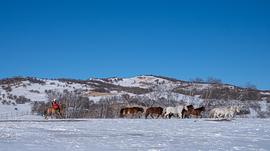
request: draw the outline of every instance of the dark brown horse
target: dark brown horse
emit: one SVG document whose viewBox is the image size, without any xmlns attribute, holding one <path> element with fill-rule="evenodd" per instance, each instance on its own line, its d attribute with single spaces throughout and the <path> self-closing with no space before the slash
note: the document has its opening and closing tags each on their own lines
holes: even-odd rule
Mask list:
<svg viewBox="0 0 270 151">
<path fill-rule="evenodd" d="M 125 117 L 129 115 L 131 115 L 132 119 L 134 116 L 134 115 L 141 114 L 145 111 L 144 110 L 142 107 L 125 107 L 127 108 L 122 108 L 120 111 L 120 116 L 121 118 Z"/>
<path fill-rule="evenodd" d="M 204 110 L 205 112 L 205 107 L 201 106 L 203 107 L 201 107 L 191 110 L 191 115 L 196 117 L 197 119 L 198 117 L 202 118 L 201 112 L 202 113 Z"/>
<path fill-rule="evenodd" d="M 187 110 L 184 108 L 182 111 L 182 118 L 190 118 L 191 112 L 194 108 L 193 105 L 190 105 L 186 106 Z"/>
<path fill-rule="evenodd" d="M 198 117 L 202 118 L 201 112 L 202 113 L 204 110 L 205 112 L 205 107 L 201 107 L 194 109 L 195 108 L 191 105 L 190 105 L 186 107 L 188 108 L 187 109 L 189 110 L 183 109 L 182 114 L 182 118 L 191 118 L 191 116 L 194 117 L 198 118 Z"/>
<path fill-rule="evenodd" d="M 157 118 L 158 118 L 163 115 L 163 108 L 161 107 L 151 107 L 147 108 L 145 115 L 146 120 L 149 115 L 153 118 L 155 117 L 152 115 L 157 115 L 156 119 Z"/>
</svg>

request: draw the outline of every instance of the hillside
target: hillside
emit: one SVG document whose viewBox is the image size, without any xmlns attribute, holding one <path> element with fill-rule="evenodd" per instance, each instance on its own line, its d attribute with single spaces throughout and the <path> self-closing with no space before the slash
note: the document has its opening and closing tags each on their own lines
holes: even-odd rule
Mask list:
<svg viewBox="0 0 270 151">
<path fill-rule="evenodd" d="M 164 107 L 169 106 L 174 106 L 178 104 L 192 104 L 197 107 L 200 106 L 206 106 L 209 111 L 212 107 L 235 105 L 241 106 L 241 117 L 270 117 L 270 91 L 264 91 L 253 89 L 247 89 L 228 84 L 214 83 L 192 82 L 179 80 L 166 77 L 156 76 L 150 76 L 138 76 L 130 78 L 93 78 L 85 80 L 65 79 L 44 79 L 29 77 L 17 77 L 4 79 L 0 80 L 0 113 L 4 113 L 14 111 L 31 111 L 41 113 L 44 108 L 52 98 L 56 98 L 66 103 L 72 112 L 80 112 L 84 111 L 88 117 L 116 118 L 120 108 L 124 106 L 131 106 L 135 105 L 142 106 L 160 106 Z"/>
</svg>

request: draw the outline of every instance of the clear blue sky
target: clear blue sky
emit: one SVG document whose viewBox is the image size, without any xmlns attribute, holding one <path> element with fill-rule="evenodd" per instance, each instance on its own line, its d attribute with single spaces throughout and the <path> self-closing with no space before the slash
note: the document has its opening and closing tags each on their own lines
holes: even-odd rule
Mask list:
<svg viewBox="0 0 270 151">
<path fill-rule="evenodd" d="M 57 78 L 61 77 L 83 79 L 91 77 L 111 77 L 115 76 L 126 77 L 145 74 L 153 74 L 167 76 L 185 80 L 197 77 L 206 78 L 210 76 L 222 79 L 223 82 L 243 86 L 248 82 L 256 85 L 261 89 L 270 89 L 270 2 L 266 0 L 214 0 L 210 1 L 194 0 L 177 1 L 157 0 L 150 1 L 144 0 L 127 0 L 119 1 L 115 0 L 79 1 L 34 0 L 30 1 L 12 0 L 8 1 L 0 0 L 0 78 L 15 76 L 31 76 L 49 78 Z"/>
</svg>

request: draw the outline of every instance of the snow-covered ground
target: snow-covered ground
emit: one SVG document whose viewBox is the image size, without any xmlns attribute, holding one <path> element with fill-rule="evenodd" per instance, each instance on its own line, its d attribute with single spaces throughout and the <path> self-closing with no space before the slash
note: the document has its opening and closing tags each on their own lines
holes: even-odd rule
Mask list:
<svg viewBox="0 0 270 151">
<path fill-rule="evenodd" d="M 171 120 L 165 119 L 152 120 L 138 119 L 92 119 L 88 120 L 60 121 L 55 120 L 19 121 L 0 121 L 0 150 L 7 151 L 13 151 L 20 150 L 29 151 L 66 150 L 64 151 L 98 150 L 102 151 L 107 150 L 123 151 L 130 150 L 147 150 L 151 151 L 160 150 L 176 151 L 195 150 L 242 150 L 246 151 L 251 150 L 270 150 L 270 119 L 238 119 L 231 121 L 225 121 L 221 122 L 209 121 L 202 119 L 197 120 L 193 119 L 186 120 L 172 119 Z"/>
<path fill-rule="evenodd" d="M 21 113 L 22 112 L 31 112 L 31 105 L 30 103 L 27 103 L 23 104 L 17 104 L 16 106 L 10 105 L 6 105 L 0 104 L 0 120 L 2 116 L 6 114 L 15 114 L 19 112 Z M 16 109 L 18 110 L 15 110 Z"/>
</svg>

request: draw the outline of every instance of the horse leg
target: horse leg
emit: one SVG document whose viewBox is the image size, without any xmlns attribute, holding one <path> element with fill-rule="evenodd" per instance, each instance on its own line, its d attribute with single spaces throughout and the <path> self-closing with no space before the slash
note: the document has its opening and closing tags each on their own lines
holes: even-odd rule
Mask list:
<svg viewBox="0 0 270 151">
<path fill-rule="evenodd" d="M 165 112 L 161 114 L 161 117 L 164 118 L 165 117 L 165 113 L 167 112 Z"/>
<path fill-rule="evenodd" d="M 171 119 L 173 115 L 171 112 L 169 115 L 169 119 Z"/>
<path fill-rule="evenodd" d="M 183 109 L 181 113 L 182 115 L 182 119 L 187 118 L 187 110 Z"/>
<path fill-rule="evenodd" d="M 59 112 L 60 118 L 63 119 L 64 117 L 63 110 L 60 109 Z"/>
<path fill-rule="evenodd" d="M 55 118 L 58 119 L 59 119 L 59 115 L 58 110 L 55 110 L 54 115 L 55 113 Z"/>
<path fill-rule="evenodd" d="M 220 118 L 218 116 L 218 113 L 214 113 L 214 118 L 216 119 Z"/>
<path fill-rule="evenodd" d="M 48 108 L 45 114 L 45 119 L 48 119 L 48 116 L 51 116 L 52 112 L 53 111 L 49 108 Z"/>
<path fill-rule="evenodd" d="M 62 114 L 60 109 L 59 108 L 59 112 L 58 112 L 61 119 L 63 118 Z"/>
<path fill-rule="evenodd" d="M 46 120 L 47 118 L 47 111 L 46 113 L 45 110 L 43 115 Z"/>
<path fill-rule="evenodd" d="M 178 113 L 177 114 L 177 118 L 181 118 L 180 119 L 182 118 L 182 114 Z"/>
<path fill-rule="evenodd" d="M 168 118 L 167 113 L 165 113 L 163 117 L 166 118 Z"/>
<path fill-rule="evenodd" d="M 199 118 L 199 115 L 196 111 L 194 115 L 195 118 Z"/>
<path fill-rule="evenodd" d="M 56 118 L 56 113 L 55 109 L 52 109 L 51 113 L 51 117 L 54 118 Z"/>
<path fill-rule="evenodd" d="M 153 113 L 150 113 L 151 118 L 155 118 L 153 116 Z"/>
<path fill-rule="evenodd" d="M 166 113 L 165 112 L 165 116 L 164 114 L 165 118 L 168 118 L 170 114 Z"/>
<path fill-rule="evenodd" d="M 145 114 L 145 118 L 146 120 L 149 114 L 147 111 Z"/>
<path fill-rule="evenodd" d="M 61 119 L 63 119 L 63 116 L 62 111 L 63 110 L 59 109 L 59 114 Z"/>
<path fill-rule="evenodd" d="M 44 117 L 45 119 L 49 119 L 47 117 L 47 114 L 45 114 Z"/>
<path fill-rule="evenodd" d="M 189 112 L 186 116 L 187 118 L 191 118 L 191 114 Z"/>
<path fill-rule="evenodd" d="M 62 117 L 60 111 L 56 111 L 57 115 L 58 116 L 56 117 L 61 119 Z"/>
<path fill-rule="evenodd" d="M 203 118 L 203 115 L 201 111 L 200 114 L 200 118 Z"/>
<path fill-rule="evenodd" d="M 181 115 L 183 120 L 185 117 L 185 113 L 181 113 L 183 114 Z"/>
</svg>

